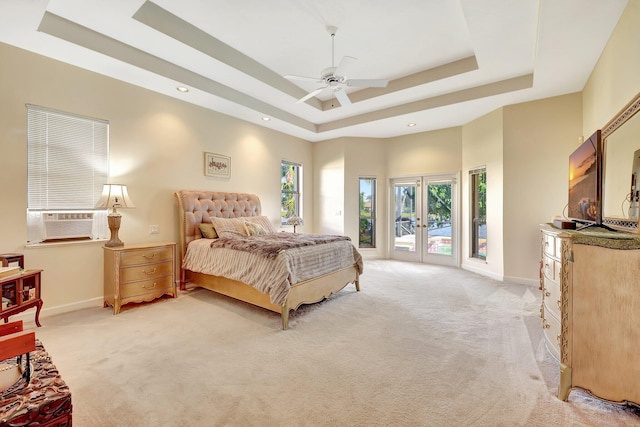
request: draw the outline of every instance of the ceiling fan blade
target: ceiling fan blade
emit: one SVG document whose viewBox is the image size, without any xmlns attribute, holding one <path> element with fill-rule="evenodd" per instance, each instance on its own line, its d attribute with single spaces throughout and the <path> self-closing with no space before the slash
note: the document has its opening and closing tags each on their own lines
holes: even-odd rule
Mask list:
<svg viewBox="0 0 640 427">
<path fill-rule="evenodd" d="M 314 97 L 328 87 L 321 87 L 323 88 L 319 88 L 309 93 L 305 96 L 304 97 L 297 100 L 296 103 L 297 104 L 306 102 L 309 99 Z"/>
<path fill-rule="evenodd" d="M 350 79 L 345 82 L 349 87 L 386 87 L 388 84 L 388 80 L 378 79 Z"/>
<path fill-rule="evenodd" d="M 334 92 L 336 99 L 340 102 L 341 106 L 344 106 L 351 105 L 351 102 L 348 96 L 344 90 L 340 88 L 334 90 Z"/>
<path fill-rule="evenodd" d="M 334 72 L 334 75 L 339 76 L 344 76 L 346 71 L 351 65 L 357 61 L 357 58 L 349 56 L 344 56 L 340 61 Z"/>
<path fill-rule="evenodd" d="M 289 80 L 295 80 L 312 82 L 316 83 L 321 82 L 323 81 L 317 78 L 304 76 L 290 75 L 284 75 L 283 77 Z"/>
</svg>

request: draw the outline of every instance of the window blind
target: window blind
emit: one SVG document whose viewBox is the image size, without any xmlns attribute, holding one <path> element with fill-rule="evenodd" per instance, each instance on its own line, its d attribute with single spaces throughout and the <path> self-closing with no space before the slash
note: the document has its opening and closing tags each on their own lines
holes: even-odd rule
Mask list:
<svg viewBox="0 0 640 427">
<path fill-rule="evenodd" d="M 103 184 L 108 183 L 109 122 L 104 120 L 89 118 L 48 109 L 32 105 L 27 105 L 28 119 L 28 210 L 93 210 L 96 202 L 101 195 Z"/>
</svg>

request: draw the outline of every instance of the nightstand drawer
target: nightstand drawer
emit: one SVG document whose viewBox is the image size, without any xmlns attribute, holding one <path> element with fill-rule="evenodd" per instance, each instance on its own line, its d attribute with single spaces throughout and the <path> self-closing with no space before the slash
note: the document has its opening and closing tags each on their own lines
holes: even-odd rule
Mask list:
<svg viewBox="0 0 640 427">
<path fill-rule="evenodd" d="M 173 277 L 169 276 L 165 276 L 160 278 L 136 282 L 124 284 L 121 285 L 120 290 L 120 298 L 124 299 L 148 294 L 155 294 L 167 290 L 171 290 L 173 285 Z"/>
<path fill-rule="evenodd" d="M 127 283 L 127 282 L 151 279 L 173 274 L 173 261 L 170 260 L 165 262 L 143 265 L 138 265 L 134 267 L 128 267 L 120 269 L 120 279 L 121 283 Z"/>
<path fill-rule="evenodd" d="M 120 265 L 123 267 L 127 266 L 160 262 L 173 259 L 173 247 L 157 247 L 153 248 L 136 250 L 123 251 L 120 257 Z"/>
</svg>

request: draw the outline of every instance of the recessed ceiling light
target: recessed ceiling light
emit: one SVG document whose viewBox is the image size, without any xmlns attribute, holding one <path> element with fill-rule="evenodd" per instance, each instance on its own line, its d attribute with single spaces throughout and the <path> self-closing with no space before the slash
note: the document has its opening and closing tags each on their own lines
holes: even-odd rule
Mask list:
<svg viewBox="0 0 640 427">
<path fill-rule="evenodd" d="M 262 117 L 262 120 L 265 121 L 269 121 L 272 120 L 268 117 Z"/>
<path fill-rule="evenodd" d="M 411 127 L 417 126 L 416 125 L 416 123 L 410 123 L 406 126 Z"/>
<path fill-rule="evenodd" d="M 189 92 L 189 89 L 187 87 L 179 86 L 176 89 L 180 92 L 185 93 Z"/>
</svg>

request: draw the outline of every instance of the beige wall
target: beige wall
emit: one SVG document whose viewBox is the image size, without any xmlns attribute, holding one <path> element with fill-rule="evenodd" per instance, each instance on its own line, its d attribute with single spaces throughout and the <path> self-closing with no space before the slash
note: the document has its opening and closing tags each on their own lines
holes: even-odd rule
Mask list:
<svg viewBox="0 0 640 427">
<path fill-rule="evenodd" d="M 462 222 L 461 245 L 462 249 L 461 264 L 463 268 L 497 279 L 502 280 L 504 272 L 503 242 L 503 133 L 503 115 L 502 108 L 462 126 Z M 485 260 L 470 257 L 470 214 L 469 171 L 480 167 L 485 167 L 487 175 L 487 255 Z"/>
<path fill-rule="evenodd" d="M 583 90 L 583 133 L 585 137 L 592 134 L 596 129 L 600 129 L 626 105 L 636 94 L 640 93 L 640 79 L 637 74 L 640 69 L 640 38 L 639 34 L 640 22 L 640 0 L 630 0 L 588 81 Z"/>
<path fill-rule="evenodd" d="M 354 242 L 358 242 L 359 228 L 359 177 L 376 177 L 377 189 L 376 220 L 376 249 L 359 249 L 364 258 L 386 258 L 387 204 L 385 160 L 387 144 L 385 140 L 370 138 L 349 138 L 345 148 L 345 164 L 349 166 L 345 168 L 345 194 L 350 196 L 345 196 L 344 219 L 350 218 L 354 220 L 345 221 L 345 234 L 351 237 Z"/>
<path fill-rule="evenodd" d="M 403 136 L 387 139 L 386 150 L 386 162 L 387 174 L 389 178 L 408 176 L 418 176 L 427 174 L 448 173 L 460 171 L 462 155 L 461 127 L 451 128 Z"/>
<path fill-rule="evenodd" d="M 567 202 L 568 188 L 568 156 L 577 147 L 582 130 L 581 94 L 577 93 L 504 107 L 503 125 L 504 129 L 504 212 L 503 216 L 504 238 L 504 276 L 506 280 L 536 284 L 540 252 L 539 223 L 550 222 L 555 215 L 562 215 Z"/>
<path fill-rule="evenodd" d="M 280 161 L 284 159 L 304 164 L 304 194 L 313 194 L 312 143 L 257 126 L 180 101 L 11 47 L 0 43 L 0 57 L 3 65 L 0 69 L 0 174 L 4 199 L 11 202 L 3 205 L 0 223 L 0 252 L 24 252 L 26 267 L 43 269 L 43 288 L 44 308 L 71 309 L 102 302 L 102 249 L 99 243 L 25 248 L 26 234 L 26 103 L 109 120 L 112 182 L 126 184 L 137 209 L 122 211 L 121 239 L 126 243 L 158 241 L 178 241 L 177 210 L 173 194 L 177 189 L 193 189 L 252 192 L 261 196 L 264 213 L 277 225 L 280 213 Z M 205 177 L 203 171 L 203 155 L 205 151 L 231 156 L 231 179 Z M 313 224 L 313 199 L 304 198 L 303 210 L 308 224 Z M 147 228 L 152 224 L 160 225 L 160 234 L 150 235 Z"/>
<path fill-rule="evenodd" d="M 385 140 L 370 138 L 339 138 L 313 143 L 314 173 L 314 183 L 315 229 L 322 233 L 335 234 L 343 234 L 349 236 L 357 247 L 359 236 L 358 224 L 359 212 L 359 177 L 372 177 L 377 178 L 376 248 L 359 250 L 364 258 L 386 258 L 386 209 Z"/>
<path fill-rule="evenodd" d="M 330 140 L 313 144 L 313 173 L 315 185 L 312 194 L 316 214 L 315 218 L 314 229 L 323 234 L 343 234 L 345 227 L 344 204 L 345 198 L 345 144 L 343 140 Z"/>
</svg>

